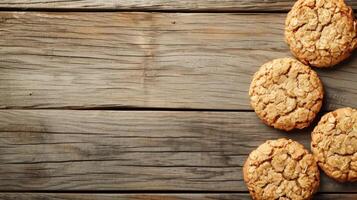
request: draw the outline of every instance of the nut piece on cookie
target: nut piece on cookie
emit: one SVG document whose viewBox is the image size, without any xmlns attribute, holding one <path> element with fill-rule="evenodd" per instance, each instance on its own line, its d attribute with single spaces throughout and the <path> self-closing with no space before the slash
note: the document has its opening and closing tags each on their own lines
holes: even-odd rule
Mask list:
<svg viewBox="0 0 357 200">
<path fill-rule="evenodd" d="M 350 108 L 341 108 L 329 113 L 325 114 L 312 132 L 312 139 L 311 148 L 316 161 L 322 170 L 330 177 L 341 182 L 352 182 L 357 181 L 357 110 Z"/>
<path fill-rule="evenodd" d="M 283 58 L 279 59 L 276 59 L 265 64 L 255 73 L 249 91 L 251 105 L 260 119 L 266 124 L 275 128 L 288 131 L 295 129 L 302 129 L 309 126 L 321 108 L 323 97 L 323 87 L 321 82 L 316 73 L 311 68 L 292 58 Z"/>
<path fill-rule="evenodd" d="M 255 150 L 251 152 L 243 167 L 243 172 L 244 180 L 253 199 L 258 200 L 283 199 L 307 200 L 312 198 L 313 194 L 318 190 L 320 180 L 318 168 L 313 156 L 299 143 L 289 139 L 282 138 L 277 140 L 269 140 L 262 144 Z"/>
<path fill-rule="evenodd" d="M 288 14 L 285 23 L 285 39 L 289 46 L 291 51 L 301 62 L 317 67 L 330 67 L 337 64 L 350 56 L 352 52 L 357 46 L 357 22 L 354 17 L 352 9 L 345 4 L 344 0 L 298 0 Z"/>
</svg>

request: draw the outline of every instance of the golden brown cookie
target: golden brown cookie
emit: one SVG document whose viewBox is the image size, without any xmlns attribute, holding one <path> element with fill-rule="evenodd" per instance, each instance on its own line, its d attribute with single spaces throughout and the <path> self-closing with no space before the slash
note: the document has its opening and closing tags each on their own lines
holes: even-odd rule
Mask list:
<svg viewBox="0 0 357 200">
<path fill-rule="evenodd" d="M 293 7 L 286 18 L 285 27 L 285 39 L 294 55 L 302 62 L 317 67 L 329 67 L 335 65 L 348 57 L 357 46 L 357 23 L 354 17 L 352 9 L 345 4 L 344 0 L 298 0 Z"/>
<path fill-rule="evenodd" d="M 327 175 L 336 180 L 342 182 L 351 181 L 349 182 L 357 181 L 357 110 L 350 108 L 341 108 L 329 113 L 325 114 L 312 132 L 312 142 L 311 146 L 313 154 L 318 163 L 321 168 Z"/>
<path fill-rule="evenodd" d="M 260 119 L 265 123 L 278 129 L 289 131 L 295 128 L 301 129 L 309 126 L 321 108 L 323 96 L 323 87 L 321 82 L 316 73 L 311 68 L 292 58 L 282 58 L 280 59 L 276 59 L 265 64 L 255 74 L 251 83 L 249 93 L 252 106 Z"/>
<path fill-rule="evenodd" d="M 319 185 L 319 173 L 317 165 L 312 155 L 299 143 L 289 139 L 282 138 L 277 140 L 269 140 L 262 144 L 255 150 L 251 152 L 243 167 L 243 172 L 244 180 L 253 199 L 256 200 L 268 200 L 275 199 L 288 200 L 292 199 L 297 200 L 304 200 L 311 199 L 313 195 L 317 190 Z"/>
</svg>

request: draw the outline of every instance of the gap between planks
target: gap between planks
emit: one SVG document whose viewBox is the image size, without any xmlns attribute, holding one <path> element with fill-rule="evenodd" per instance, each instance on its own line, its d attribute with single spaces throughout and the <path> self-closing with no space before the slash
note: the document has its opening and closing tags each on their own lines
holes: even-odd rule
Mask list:
<svg viewBox="0 0 357 200">
<path fill-rule="evenodd" d="M 254 110 L 250 109 L 244 110 L 246 109 L 215 109 L 185 108 L 172 108 L 150 107 L 114 107 L 108 106 L 95 107 L 91 106 L 87 107 L 83 106 L 77 107 L 73 106 L 70 106 L 66 107 L 62 107 L 40 108 L 30 108 L 14 107 L 0 108 L 0 112 L 2 110 L 77 110 L 79 111 L 84 110 L 101 111 L 99 110 L 108 111 L 130 111 L 134 112 L 145 111 L 169 112 L 174 112 L 178 111 L 187 112 L 254 112 Z"/>
<path fill-rule="evenodd" d="M 111 194 L 91 193 L 92 194 L 84 193 L 23 193 L 20 192 L 16 193 L 0 193 L 0 198 L 4 198 L 7 200 L 35 200 L 39 199 L 44 200 L 49 200 L 54 198 L 60 200 L 85 200 L 89 199 L 94 200 L 131 200 L 251 200 L 249 194 L 245 193 L 238 194 L 226 193 L 188 193 L 184 194 L 178 193 L 174 194 L 160 193 L 155 194 L 149 193 L 118 194 L 110 193 Z M 314 200 L 333 200 L 337 199 L 352 200 L 356 199 L 357 194 L 315 194 Z"/>
</svg>

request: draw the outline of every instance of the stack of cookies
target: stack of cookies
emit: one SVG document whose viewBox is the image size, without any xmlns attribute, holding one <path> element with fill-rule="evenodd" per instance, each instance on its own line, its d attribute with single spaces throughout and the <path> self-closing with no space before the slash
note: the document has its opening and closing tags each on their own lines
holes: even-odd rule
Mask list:
<svg viewBox="0 0 357 200">
<path fill-rule="evenodd" d="M 345 4 L 344 0 L 298 0 L 288 14 L 285 25 L 285 39 L 292 53 L 296 58 L 282 58 L 273 60 L 263 65 L 254 75 L 249 91 L 251 104 L 258 116 L 264 123 L 277 129 L 288 131 L 295 129 L 302 129 L 308 127 L 316 117 L 321 108 L 324 94 L 322 83 L 316 72 L 309 67 L 325 68 L 334 66 L 349 57 L 357 45 L 357 22 L 354 17 L 352 9 Z M 324 115 L 312 133 L 311 154 L 299 143 L 289 139 L 270 140 L 261 145 L 250 154 L 244 165 L 243 172 L 244 178 L 253 199 L 281 199 L 311 199 L 313 194 L 317 191 L 320 182 L 318 166 L 330 177 L 341 182 L 352 182 L 357 181 L 357 110 L 350 108 L 341 108 Z"/>
</svg>

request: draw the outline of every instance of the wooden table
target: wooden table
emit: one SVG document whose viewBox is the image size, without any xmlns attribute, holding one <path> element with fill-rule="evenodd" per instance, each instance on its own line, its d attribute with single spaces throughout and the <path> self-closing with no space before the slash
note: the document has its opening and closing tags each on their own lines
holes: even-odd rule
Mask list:
<svg viewBox="0 0 357 200">
<path fill-rule="evenodd" d="M 272 59 L 291 55 L 283 39 L 283 30 L 286 13 L 293 4 L 294 0 L 132 0 L 0 0 L 0 199 L 33 200 L 37 199 L 88 200 L 167 200 L 204 199 L 227 200 L 250 199 L 242 179 L 242 166 L 249 152 L 266 140 L 282 137 L 289 137 L 309 146 L 311 129 L 287 133 L 275 130 L 262 124 L 250 107 L 247 92 L 252 75 L 260 65 Z M 322 113 L 345 106 L 357 107 L 357 57 L 355 53 L 350 60 L 330 70 L 317 70 L 325 86 L 326 99 Z M 340 184 L 322 175 L 321 187 L 315 199 L 357 199 L 357 184 Z M 349 4 L 357 9 L 357 1 L 349 0 Z"/>
</svg>

